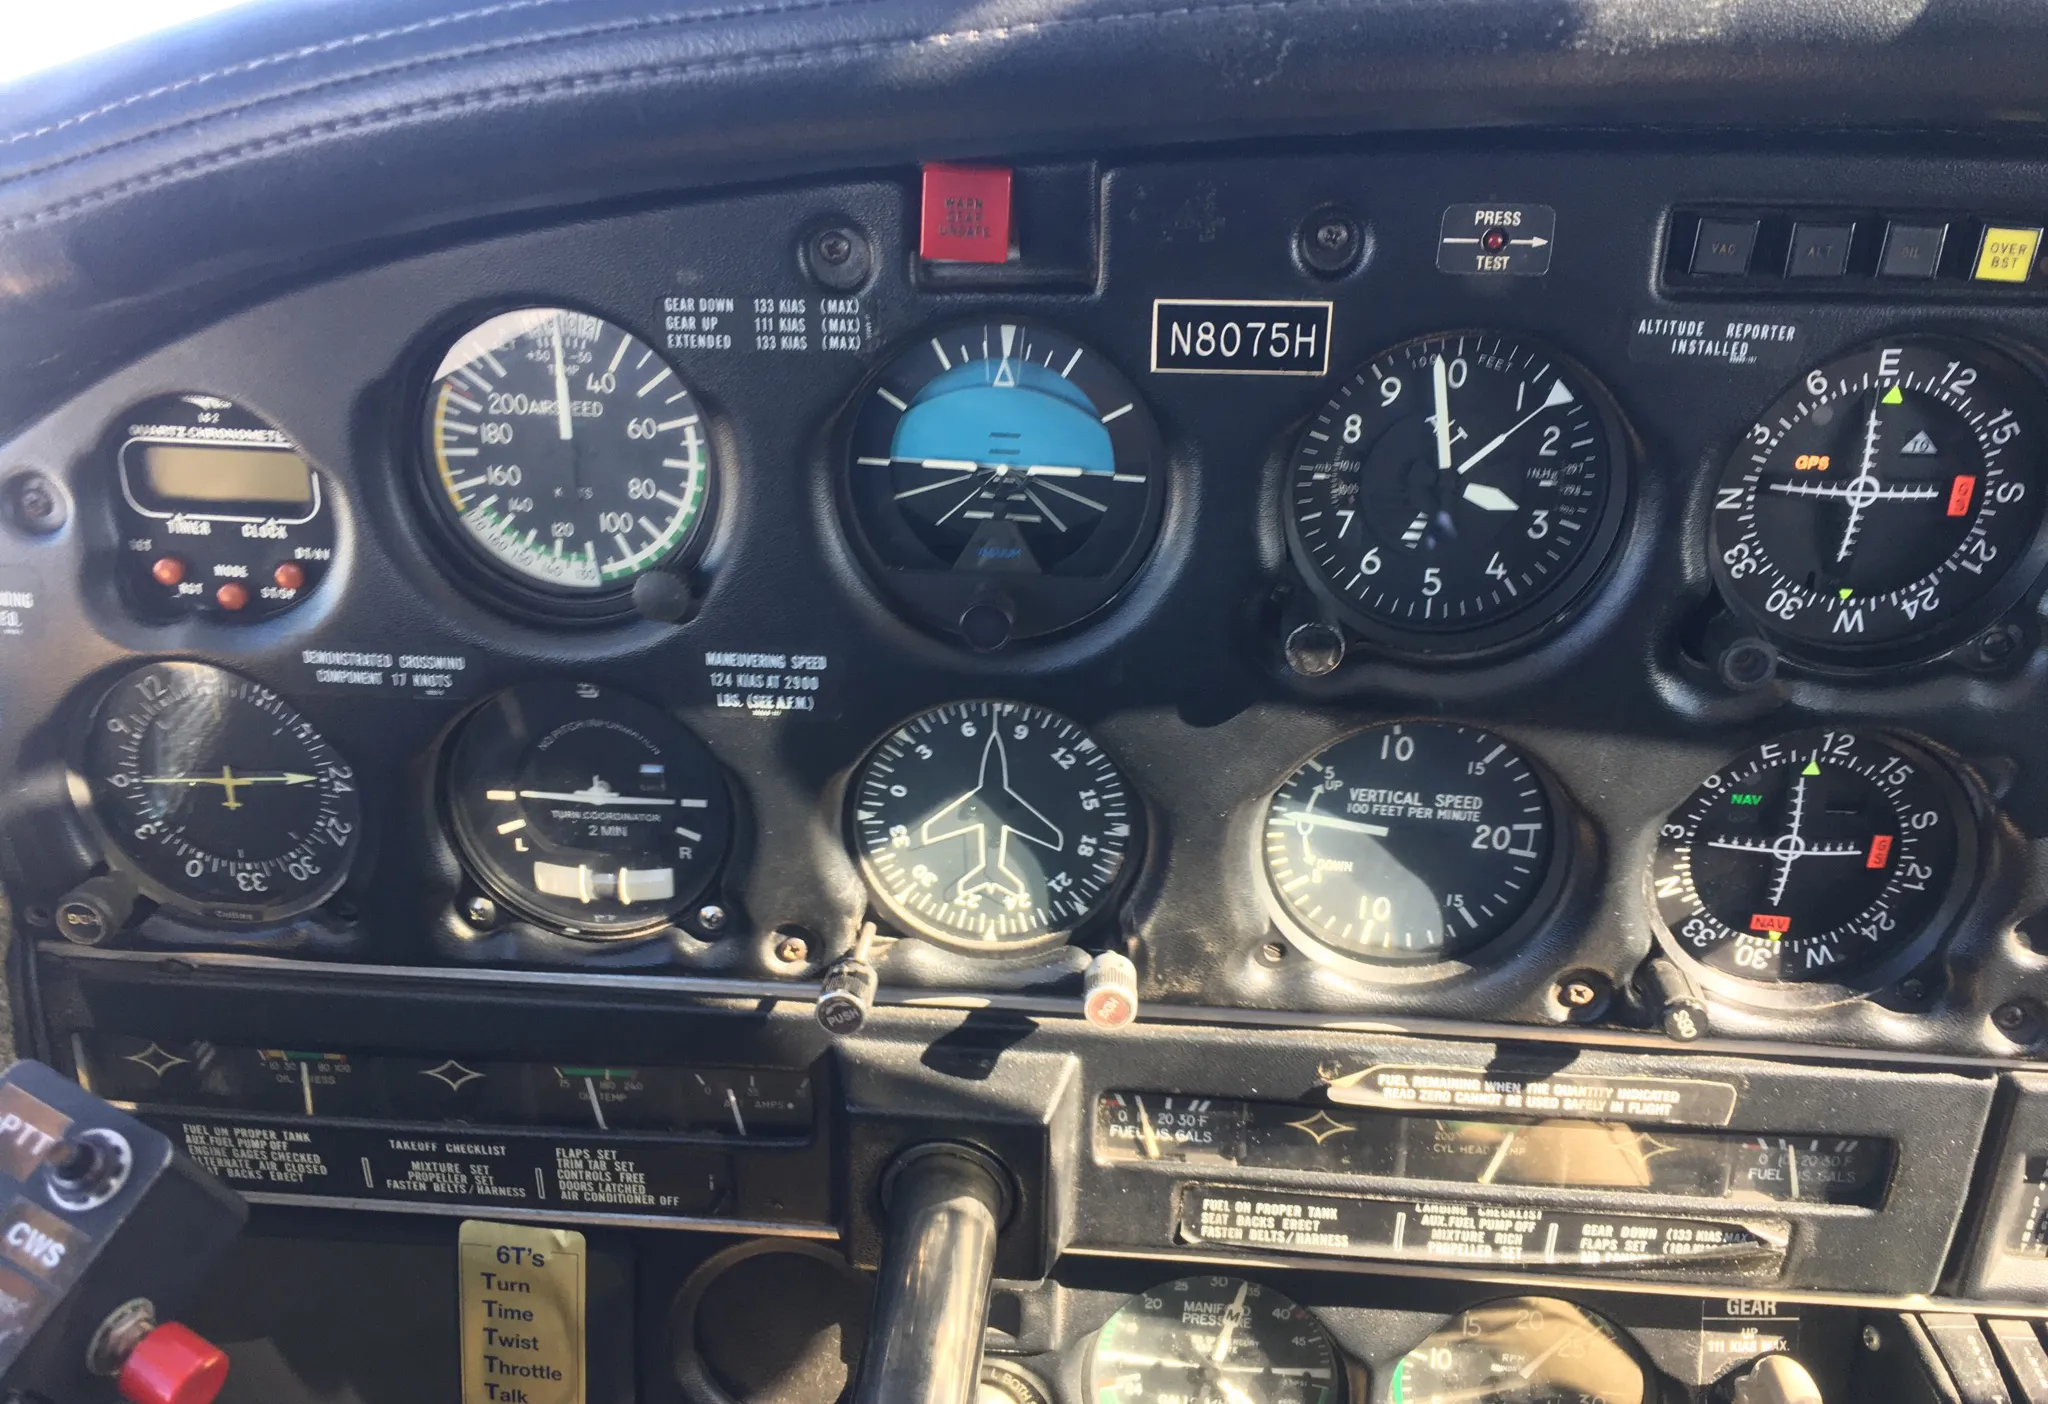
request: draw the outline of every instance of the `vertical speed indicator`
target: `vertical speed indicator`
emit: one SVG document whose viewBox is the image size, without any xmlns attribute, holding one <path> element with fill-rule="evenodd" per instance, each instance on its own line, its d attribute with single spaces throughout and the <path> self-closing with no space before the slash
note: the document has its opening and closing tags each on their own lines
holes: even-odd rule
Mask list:
<svg viewBox="0 0 2048 1404">
<path fill-rule="evenodd" d="M 1303 763 L 1275 793 L 1268 805 L 1262 850 L 1283 932 L 1312 956 L 1373 962 L 1430 962 L 1463 956 L 1542 916 L 1555 889 L 1556 815 L 1547 787 L 1524 754 L 1503 738 L 1467 726 L 1425 721 L 1375 727 L 1339 741 Z"/>
</svg>

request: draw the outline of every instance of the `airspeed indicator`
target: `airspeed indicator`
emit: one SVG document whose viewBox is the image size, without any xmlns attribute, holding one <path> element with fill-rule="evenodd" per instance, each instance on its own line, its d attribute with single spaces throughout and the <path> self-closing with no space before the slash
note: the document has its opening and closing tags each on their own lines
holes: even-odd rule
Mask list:
<svg viewBox="0 0 2048 1404">
<path fill-rule="evenodd" d="M 429 389 L 424 430 L 429 499 L 465 553 L 496 578 L 510 580 L 558 607 L 623 596 L 639 575 L 672 562 L 691 548 L 706 517 L 712 485 L 713 449 L 701 408 L 670 365 L 638 337 L 597 317 L 561 308 L 527 308 L 495 316 L 459 339 L 442 360 Z"/>
</svg>

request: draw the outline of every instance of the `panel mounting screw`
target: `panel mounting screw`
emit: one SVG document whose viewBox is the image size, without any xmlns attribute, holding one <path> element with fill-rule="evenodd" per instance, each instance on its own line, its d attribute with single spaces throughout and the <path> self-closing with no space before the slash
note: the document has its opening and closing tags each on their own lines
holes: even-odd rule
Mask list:
<svg viewBox="0 0 2048 1404">
<path fill-rule="evenodd" d="M 498 910 L 494 901 L 487 897 L 479 895 L 470 898 L 464 908 L 464 914 L 471 925 L 478 927 L 489 927 L 496 923 L 498 916 Z"/>
<path fill-rule="evenodd" d="M 722 929 L 727 922 L 728 914 L 722 906 L 714 903 L 708 903 L 699 908 L 696 915 L 698 924 L 704 931 L 715 931 Z"/>
<path fill-rule="evenodd" d="M 69 518 L 66 501 L 61 491 L 48 476 L 38 470 L 25 470 L 14 475 L 7 485 L 5 503 L 8 513 L 22 529 L 32 534 L 47 535 L 61 529 Z"/>
<path fill-rule="evenodd" d="M 809 945 L 803 938 L 792 935 L 783 937 L 776 943 L 775 954 L 777 960 L 787 965 L 798 966 L 806 964 L 809 959 Z"/>
<path fill-rule="evenodd" d="M 1357 261 L 1363 244 L 1363 232 L 1357 220 L 1345 211 L 1333 208 L 1324 208 L 1311 213 L 1297 232 L 1297 248 L 1300 259 L 1312 272 L 1332 278 L 1349 271 Z"/>
<path fill-rule="evenodd" d="M 1612 983 L 1605 975 L 1593 970 L 1580 970 L 1568 974 L 1559 980 L 1552 995 L 1570 1021 L 1580 1023 L 1596 1021 L 1605 1013 L 1612 995 Z"/>
<path fill-rule="evenodd" d="M 1862 1328 L 1861 1341 L 1864 1348 L 1869 1351 L 1876 1352 L 1882 1348 L 1883 1340 L 1881 1333 L 1874 1325 L 1866 1325 Z"/>
<path fill-rule="evenodd" d="M 1978 636 L 1971 646 L 1970 663 L 1979 668 L 1996 668 L 2005 664 L 2019 652 L 2024 642 L 2024 636 L 2018 627 L 2008 623 L 1991 627 Z"/>
<path fill-rule="evenodd" d="M 1774 678 L 1778 664 L 1778 653 L 1774 646 L 1759 637 L 1741 637 L 1730 642 L 1717 658 L 1716 669 L 1722 683 L 1733 691 L 1750 692 L 1762 688 Z"/>
<path fill-rule="evenodd" d="M 2020 999 L 2002 1004 L 1995 1009 L 1991 1017 L 1993 1025 L 2008 1039 L 2017 1044 L 2031 1044 L 2041 1037 L 2041 1010 L 2032 1000 Z"/>
<path fill-rule="evenodd" d="M 1270 941 L 1263 944 L 1258 951 L 1258 959 L 1263 963 L 1270 965 L 1277 965 L 1285 958 L 1285 948 L 1280 942 Z"/>
<path fill-rule="evenodd" d="M 836 291 L 850 291 L 858 288 L 867 281 L 873 264 L 870 242 L 860 230 L 850 225 L 835 225 L 818 230 L 805 241 L 803 252 L 809 274 L 817 282 Z"/>
<path fill-rule="evenodd" d="M 1340 666 L 1345 656 L 1346 648 L 1343 634 L 1332 625 L 1318 621 L 1311 621 L 1299 625 L 1289 632 L 1284 643 L 1284 655 L 1290 669 L 1299 676 L 1308 677 L 1326 676 Z"/>
</svg>

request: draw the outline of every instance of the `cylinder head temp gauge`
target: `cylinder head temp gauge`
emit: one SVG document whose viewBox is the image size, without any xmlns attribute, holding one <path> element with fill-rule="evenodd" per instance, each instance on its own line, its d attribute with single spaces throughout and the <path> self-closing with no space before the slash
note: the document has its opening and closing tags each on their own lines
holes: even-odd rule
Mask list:
<svg viewBox="0 0 2048 1404">
<path fill-rule="evenodd" d="M 985 649 L 1066 629 L 1099 609 L 1121 591 L 1150 553 L 1164 502 L 1165 456 L 1153 419 L 1130 382 L 1101 355 L 1062 333 L 1028 322 L 999 322 L 951 328 L 905 349 L 884 365 L 855 402 L 842 493 L 856 547 L 883 593 L 913 622 Z"/>
<path fill-rule="evenodd" d="M 224 623 L 257 621 L 294 607 L 319 585 L 334 556 L 335 528 L 324 480 L 287 436 L 252 412 L 216 395 L 194 393 L 163 396 L 140 405 L 125 415 L 114 464 L 123 594 L 138 614 L 156 618 L 198 615 Z"/>
<path fill-rule="evenodd" d="M 2043 508 L 2048 508 L 2048 406 L 2040 381 L 2010 358 L 1975 343 L 1907 336 L 1861 349 L 1812 369 L 1765 411 L 1727 463 L 1716 489 L 1709 554 L 1724 595 L 1765 633 L 1792 653 L 1831 665 L 1878 666 L 1933 655 L 1983 628 L 2014 603 L 2041 572 Z"/>
<path fill-rule="evenodd" d="M 359 801 L 353 771 L 304 717 L 263 685 L 221 669 L 192 662 L 153 663 L 127 675 L 107 693 L 94 715 L 83 774 L 100 827 L 144 894 L 171 908 L 221 925 L 246 926 L 286 921 L 328 900 L 343 884 L 360 837 Z"/>
<path fill-rule="evenodd" d="M 1966 793 L 1941 763 L 1909 742 L 1861 733 L 1815 730 L 1763 744 L 1708 777 L 1662 825 L 1652 877 L 1656 909 L 1669 943 L 1711 983 L 1738 996 L 1777 984 L 1814 986 L 1871 985 L 1898 976 L 1927 956 L 1963 902 L 1976 866 L 1976 826 Z"/>
<path fill-rule="evenodd" d="M 550 679 L 515 687 L 489 700 L 464 723 L 447 765 L 447 808 L 460 852 L 483 886 L 521 912 L 575 936 L 635 935 L 658 926 L 695 901 L 710 883 L 728 846 L 733 818 L 725 781 L 708 749 L 680 724 L 644 701 L 597 685 Z"/>
</svg>

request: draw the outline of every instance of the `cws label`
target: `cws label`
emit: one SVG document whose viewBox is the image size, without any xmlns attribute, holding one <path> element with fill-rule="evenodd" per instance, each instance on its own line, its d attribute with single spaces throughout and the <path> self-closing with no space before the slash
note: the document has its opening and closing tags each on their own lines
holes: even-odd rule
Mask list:
<svg viewBox="0 0 2048 1404">
<path fill-rule="evenodd" d="M 1297 376 L 1321 376 L 1327 372 L 1333 304 L 1326 301 L 1236 301 L 1193 299 L 1157 299 L 1153 309 L 1151 370 L 1156 373 Z"/>
<path fill-rule="evenodd" d="M 586 1253 L 584 1235 L 575 1231 L 466 1220 L 458 1231 L 464 1404 L 585 1404 Z"/>
</svg>

